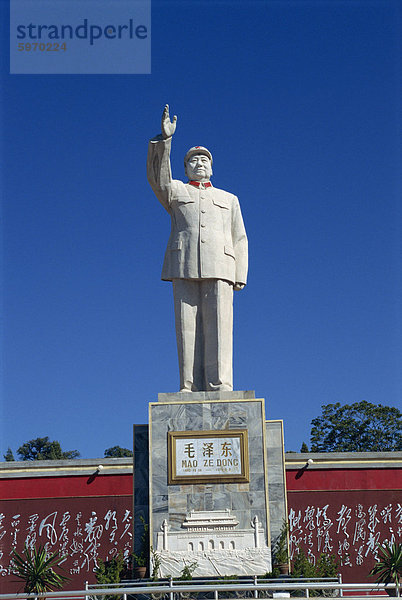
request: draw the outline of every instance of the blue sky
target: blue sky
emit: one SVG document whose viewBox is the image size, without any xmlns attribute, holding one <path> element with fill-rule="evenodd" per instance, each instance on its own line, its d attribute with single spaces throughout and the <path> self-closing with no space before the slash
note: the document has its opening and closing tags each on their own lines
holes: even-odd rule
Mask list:
<svg viewBox="0 0 402 600">
<path fill-rule="evenodd" d="M 367 401 L 401 407 L 402 386 L 401 183 L 400 157 L 401 4 L 395 0 L 367 1 L 153 1 L 152 6 L 152 75 L 9 75 L 7 40 L 8 2 L 1 0 L 2 47 L 1 69 L 3 261 L 2 276 L 3 320 L 3 363 L 1 453 L 39 435 L 59 440 L 64 450 L 79 449 L 83 458 L 102 457 L 105 448 L 116 445 L 132 447 L 132 424 L 148 422 L 148 402 L 156 400 L 158 392 L 172 392 L 179 389 L 171 285 L 159 279 L 170 226 L 169 217 L 156 200 L 145 178 L 147 140 L 159 132 L 162 109 L 167 101 L 179 119 L 171 156 L 174 177 L 183 178 L 183 154 L 191 145 L 205 145 L 214 153 L 214 185 L 237 194 L 240 200 L 250 244 L 249 282 L 244 291 L 235 294 L 234 389 L 255 389 L 257 397 L 265 397 L 267 418 L 284 419 L 286 449 L 299 451 L 302 441 L 309 442 L 311 419 L 319 415 L 323 403 Z"/>
</svg>

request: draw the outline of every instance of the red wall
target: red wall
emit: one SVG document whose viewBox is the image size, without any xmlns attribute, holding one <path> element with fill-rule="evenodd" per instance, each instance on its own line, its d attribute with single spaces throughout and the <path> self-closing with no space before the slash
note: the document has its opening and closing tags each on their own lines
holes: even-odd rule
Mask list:
<svg viewBox="0 0 402 600">
<path fill-rule="evenodd" d="M 12 499 L 68 497 L 77 497 L 123 495 L 132 495 L 132 475 L 128 474 L 122 475 L 75 476 L 42 477 L 6 479 L 0 479 L 0 497 L 3 499 Z"/>
<path fill-rule="evenodd" d="M 402 489 L 402 470 L 389 468 L 385 469 L 371 468 L 347 468 L 343 469 L 325 469 L 287 470 L 286 475 L 287 487 L 288 491 L 294 491 L 307 490 L 311 491 L 318 490 L 355 490 L 366 489 L 383 490 Z"/>
<path fill-rule="evenodd" d="M 72 578 L 66 589 L 83 589 L 86 580 L 95 582 L 93 570 L 99 557 L 104 559 L 121 550 L 128 555 L 132 550 L 132 475 L 102 475 L 94 477 L 79 476 L 73 477 L 56 477 L 9 479 L 0 480 L 1 505 L 0 512 L 0 593 L 22 591 L 22 584 L 11 574 L 10 561 L 13 547 L 20 552 L 26 543 L 38 546 L 44 544 L 50 552 L 58 550 L 65 559 L 63 565 L 64 573 Z"/>
<path fill-rule="evenodd" d="M 98 557 L 105 558 L 121 550 L 127 554 L 132 550 L 132 476 L 128 474 L 115 475 L 42 477 L 0 479 L 0 495 L 2 499 L 0 510 L 0 593 L 22 590 L 10 571 L 10 554 L 13 547 L 21 551 L 25 543 L 45 546 L 51 551 L 59 550 L 65 558 L 64 570 L 72 579 L 67 589 L 82 589 L 86 580 L 95 581 L 93 571 Z M 315 469 L 287 470 L 288 508 L 290 531 L 290 545 L 292 556 L 303 547 L 313 561 L 317 559 L 322 551 L 338 554 L 342 563 L 341 570 L 345 581 L 365 581 L 375 559 L 377 542 L 402 538 L 402 469 Z"/>
<path fill-rule="evenodd" d="M 374 564 L 377 553 L 377 544 L 386 541 L 402 540 L 402 469 L 307 469 L 298 471 L 287 471 L 288 501 L 288 512 L 290 532 L 290 549 L 292 558 L 302 548 L 314 563 L 323 551 L 338 555 L 341 564 L 341 573 L 345 582 L 375 581 L 367 575 Z"/>
</svg>

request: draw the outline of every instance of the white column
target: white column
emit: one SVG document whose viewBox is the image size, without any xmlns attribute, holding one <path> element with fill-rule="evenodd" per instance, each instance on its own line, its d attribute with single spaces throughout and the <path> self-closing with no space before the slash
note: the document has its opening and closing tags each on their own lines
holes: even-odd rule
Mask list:
<svg viewBox="0 0 402 600">
<path fill-rule="evenodd" d="M 258 548 L 259 546 L 259 523 L 258 518 L 259 517 L 255 516 L 252 522 L 252 525 L 254 529 L 254 536 L 255 544 L 255 548 Z"/>
<path fill-rule="evenodd" d="M 162 527 L 161 527 L 163 534 L 163 550 L 168 550 L 168 523 L 166 519 L 165 519 L 162 524 Z"/>
</svg>

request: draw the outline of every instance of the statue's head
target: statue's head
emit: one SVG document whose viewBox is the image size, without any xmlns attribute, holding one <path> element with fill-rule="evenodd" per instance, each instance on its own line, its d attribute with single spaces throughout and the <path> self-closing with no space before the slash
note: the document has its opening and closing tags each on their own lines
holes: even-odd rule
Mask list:
<svg viewBox="0 0 402 600">
<path fill-rule="evenodd" d="M 212 155 L 207 148 L 200 146 L 195 146 L 188 151 L 184 159 L 184 165 L 185 173 L 189 180 L 203 182 L 208 181 L 212 175 Z"/>
</svg>

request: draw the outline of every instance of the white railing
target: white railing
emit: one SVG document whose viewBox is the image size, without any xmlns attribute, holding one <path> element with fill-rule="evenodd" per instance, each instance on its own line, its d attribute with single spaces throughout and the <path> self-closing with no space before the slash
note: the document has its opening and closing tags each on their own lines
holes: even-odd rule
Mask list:
<svg viewBox="0 0 402 600">
<path fill-rule="evenodd" d="M 223 590 L 222 585 L 234 585 L 237 587 L 233 591 L 243 595 L 249 591 L 253 592 L 252 596 L 258 599 L 258 589 L 251 589 L 246 586 L 250 585 L 255 586 L 262 583 L 280 584 L 281 583 L 285 584 L 290 578 L 288 575 L 283 578 L 271 579 L 266 579 L 256 576 L 251 578 L 243 577 L 240 580 L 227 577 L 223 579 L 217 577 L 214 579 L 211 578 L 207 579 L 197 578 L 191 582 L 193 592 L 194 590 L 194 585 L 210 586 L 214 586 L 214 599 L 218 600 L 219 592 Z M 148 590 L 158 585 L 163 585 L 163 580 L 169 587 L 169 599 L 174 600 L 172 588 L 179 594 L 178 589 L 183 590 L 183 585 L 190 585 L 189 581 L 178 580 L 174 581 L 172 577 L 168 579 L 155 581 L 147 579 L 145 584 Z M 312 583 L 342 583 L 342 578 L 340 574 L 337 578 L 291 578 L 292 583 L 302 584 L 307 582 Z M 95 591 L 103 586 L 101 584 L 90 584 L 86 582 L 85 589 Z M 138 580 L 132 581 L 125 581 L 125 585 L 132 586 L 138 586 Z M 122 584 L 108 584 L 108 589 L 112 589 Z M 305 588 L 307 599 L 309 596 L 309 588 Z M 203 591 L 208 592 L 212 592 L 204 586 Z M 342 589 L 338 595 L 342 597 Z M 158 594 L 158 599 L 162 596 Z M 332 591 L 332 586 L 329 587 Z M 94 599 L 94 596 L 89 597 Z"/>
<path fill-rule="evenodd" d="M 225 599 L 225 592 L 237 592 L 243 598 L 266 598 L 275 593 L 275 597 L 288 597 L 293 592 L 305 592 L 297 599 L 309 598 L 311 590 L 323 590 L 325 597 L 338 597 L 346 594 L 356 600 L 362 599 L 367 600 L 368 595 L 379 595 L 386 596 L 386 590 L 395 590 L 396 584 L 360 583 L 337 583 L 333 580 L 300 580 L 290 579 L 279 583 L 278 580 L 263 580 L 255 578 L 249 583 L 239 580 L 205 580 L 205 584 L 198 581 L 178 581 L 170 580 L 166 583 L 149 581 L 118 584 L 107 586 L 89 585 L 83 590 L 46 592 L 41 594 L 28 594 L 24 593 L 12 594 L 0 594 L 0 600 L 32 600 L 42 598 L 60 600 L 102 600 L 106 596 L 115 596 L 127 600 L 128 596 L 139 596 L 138 600 L 170 600 L 188 600 L 198 593 L 202 594 L 204 598 L 207 593 L 212 593 L 214 600 Z M 398 588 L 395 593 L 400 598 Z"/>
</svg>

